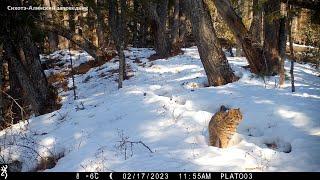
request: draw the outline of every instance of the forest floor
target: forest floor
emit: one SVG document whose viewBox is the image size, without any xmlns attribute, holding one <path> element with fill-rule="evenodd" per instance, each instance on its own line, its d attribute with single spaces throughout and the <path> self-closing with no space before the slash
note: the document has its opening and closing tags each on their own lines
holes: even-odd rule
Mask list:
<svg viewBox="0 0 320 180">
<path fill-rule="evenodd" d="M 148 57 L 154 53 L 152 49 L 132 48 L 125 52 L 131 78 L 125 81 L 123 89 L 117 90 L 117 57 L 99 67 L 93 68 L 86 73 L 75 76 L 76 91 L 78 98 L 73 100 L 73 90 L 61 91 L 62 105 L 60 110 L 37 117 L 32 117 L 26 122 L 22 122 L 0 132 L 1 157 L 4 161 L 15 162 L 22 171 L 40 170 L 51 171 L 320 171 L 320 84 L 319 71 L 306 64 L 295 64 L 296 93 L 291 93 L 289 74 L 283 88 L 277 87 L 278 77 L 262 78 L 252 74 L 244 68 L 247 63 L 244 57 L 228 57 L 231 67 L 240 78 L 240 81 L 217 87 L 206 87 L 206 77 L 196 47 L 182 49 L 184 54 L 165 59 L 149 61 Z M 208 146 L 208 122 L 221 105 L 240 109 L 244 117 L 238 128 L 231 147 L 223 149 Z M 91 58 L 86 54 L 73 52 L 74 61 L 84 62 Z M 60 72 L 69 66 L 62 66 L 46 71 L 47 74 Z M 67 53 L 60 52 L 61 59 L 69 60 Z M 286 69 L 288 74 L 290 62 L 286 61 Z M 69 89 L 73 86 L 69 77 Z"/>
</svg>

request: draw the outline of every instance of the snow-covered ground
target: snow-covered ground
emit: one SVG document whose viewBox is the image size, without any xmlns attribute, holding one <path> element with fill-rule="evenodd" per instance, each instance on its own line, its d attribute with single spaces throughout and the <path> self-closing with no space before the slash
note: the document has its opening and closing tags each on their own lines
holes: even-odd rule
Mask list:
<svg viewBox="0 0 320 180">
<path fill-rule="evenodd" d="M 306 45 L 303 45 L 294 43 L 293 44 L 294 47 L 298 47 L 307 48 L 314 49 L 317 47 L 312 46 L 308 45 L 310 46 Z M 285 44 L 290 45 L 290 43 L 288 42 Z"/>
<path fill-rule="evenodd" d="M 206 77 L 196 47 L 183 49 L 185 54 L 165 59 L 161 59 L 150 62 L 147 58 L 155 52 L 150 49 L 138 49 L 132 48 L 126 52 L 127 60 L 134 76 L 124 82 L 124 88 L 117 90 L 117 75 L 114 71 L 119 66 L 116 58 L 100 67 L 92 69 L 86 74 L 76 76 L 77 93 L 78 99 L 74 101 L 72 91 L 64 92 L 60 94 L 63 98 L 63 105 L 60 110 L 37 117 L 32 117 L 28 123 L 15 124 L 12 128 L 0 132 L 1 156 L 22 161 L 23 171 L 33 170 L 41 157 L 49 156 L 53 154 L 62 156 L 54 167 L 45 171 L 320 171 L 320 83 L 319 72 L 307 65 L 295 64 L 296 93 L 291 93 L 289 78 L 284 88 L 277 88 L 277 76 L 263 80 L 243 68 L 247 63 L 243 57 L 227 57 L 233 69 L 241 79 L 236 82 L 221 87 L 205 87 Z M 240 109 L 244 117 L 238 128 L 237 133 L 233 139 L 233 146 L 224 149 L 208 146 L 208 132 L 207 127 L 210 119 L 221 105 Z M 124 140 L 143 143 L 124 143 Z M 289 67 L 288 61 L 285 68 Z"/>
<path fill-rule="evenodd" d="M 95 60 L 91 56 L 84 51 L 77 51 L 65 49 L 63 50 L 59 50 L 54 52 L 54 53 L 47 55 L 40 55 L 41 62 L 43 63 L 46 61 L 54 61 L 55 67 L 45 70 L 45 74 L 48 76 L 59 73 L 63 73 L 65 71 L 70 71 L 71 65 L 71 58 L 73 62 L 72 66 L 74 67 L 74 68 L 79 66 L 83 63 L 84 63 Z"/>
</svg>

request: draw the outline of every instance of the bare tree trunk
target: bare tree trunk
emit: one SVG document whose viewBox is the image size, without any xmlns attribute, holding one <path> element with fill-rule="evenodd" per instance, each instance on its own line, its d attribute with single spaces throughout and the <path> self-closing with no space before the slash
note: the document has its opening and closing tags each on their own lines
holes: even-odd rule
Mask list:
<svg viewBox="0 0 320 180">
<path fill-rule="evenodd" d="M 138 9 L 135 11 L 136 19 L 135 19 L 137 22 L 137 33 L 136 35 L 137 47 L 147 47 L 148 45 L 147 41 L 149 33 L 148 31 L 149 21 L 148 17 L 147 8 L 148 8 L 147 3 L 144 3 L 140 0 L 134 0 L 134 8 Z"/>
<path fill-rule="evenodd" d="M 285 69 L 284 69 L 286 54 L 286 44 L 287 40 L 286 23 L 286 16 L 285 16 L 281 18 L 280 23 L 280 30 L 279 35 L 280 33 L 279 50 L 279 55 L 280 53 L 279 60 L 280 64 L 279 65 L 279 72 L 280 78 L 279 82 L 280 88 L 285 82 Z"/>
<path fill-rule="evenodd" d="M 179 44 L 181 44 L 181 48 L 184 44 L 185 38 L 187 32 L 186 19 L 186 12 L 185 14 L 186 8 L 184 6 L 184 2 L 183 4 L 180 0 L 179 20 L 180 24 L 179 22 Z"/>
<path fill-rule="evenodd" d="M 98 55 L 100 51 L 102 51 L 101 49 L 97 47 L 91 42 L 89 40 L 78 34 L 76 34 L 68 29 L 65 28 L 61 26 L 54 24 L 47 23 L 39 26 L 42 30 L 49 32 L 52 32 L 61 36 L 71 41 L 82 49 L 84 50 L 95 59 L 98 59 Z"/>
<path fill-rule="evenodd" d="M 56 33 L 56 32 L 52 32 L 58 35 L 59 43 L 58 48 L 61 49 L 67 49 L 69 46 L 69 42 L 67 38 Z M 64 29 L 69 29 L 70 33 L 74 34 L 70 31 L 69 26 L 69 13 L 66 11 L 64 11 L 62 12 L 63 16 L 63 21 L 60 26 Z M 56 23 L 46 22 L 44 23 L 49 24 L 54 24 Z M 51 29 L 54 30 L 55 26 L 54 28 Z M 41 28 L 43 28 L 42 26 Z"/>
<path fill-rule="evenodd" d="M 239 45 L 241 45 L 243 51 L 249 63 L 250 68 L 253 73 L 266 73 L 268 68 L 267 67 L 267 61 L 268 61 L 267 57 L 264 59 L 262 48 L 258 45 L 252 43 L 252 39 L 251 35 L 244 25 L 241 19 L 236 13 L 233 9 L 232 5 L 230 1 L 231 0 L 218 1 L 220 0 L 213 0 L 218 12 L 219 13 L 234 35 Z"/>
<path fill-rule="evenodd" d="M 105 38 L 104 33 L 105 29 L 104 16 L 102 10 L 103 9 L 105 4 L 104 5 L 104 0 L 97 0 L 96 12 L 97 16 L 97 31 L 98 43 L 98 47 L 104 51 L 106 46 L 105 43 Z M 102 51 L 101 53 L 98 53 L 98 60 L 103 60 L 104 55 L 103 55 Z"/>
<path fill-rule="evenodd" d="M 8 63 L 5 58 L 4 54 L 2 53 L 4 49 L 3 49 L 4 47 L 0 48 L 2 49 L 0 53 L 1 54 L 2 58 L 0 56 L 2 62 L 0 68 L 2 76 L 1 83 L 1 89 L 2 91 L 0 93 L 2 101 L 2 114 L 1 112 L 3 122 L 0 122 L 0 128 L 5 128 L 8 123 L 10 120 L 10 116 L 9 114 L 11 113 L 10 108 L 10 103 L 8 99 L 5 95 L 5 93 L 9 93 L 10 88 L 9 71 Z"/>
<path fill-rule="evenodd" d="M 76 33 L 77 19 L 76 20 L 77 12 L 75 11 L 68 11 L 68 27 L 71 33 L 72 32 L 74 34 Z M 76 47 L 74 43 L 70 43 L 72 42 L 69 40 L 68 45 L 66 49 L 73 48 L 71 49 L 75 49 Z M 72 6 L 72 4 L 73 3 L 69 2 L 68 1 L 67 6 Z"/>
<path fill-rule="evenodd" d="M 166 57 L 170 55 L 170 51 L 171 51 L 169 43 L 169 39 L 167 36 L 167 27 L 166 22 L 167 24 L 168 4 L 169 0 L 164 0 L 160 2 L 155 2 L 149 1 L 147 2 L 148 8 L 147 7 L 149 17 L 152 21 L 152 27 L 154 35 L 154 46 L 155 50 L 159 56 L 164 57 Z"/>
<path fill-rule="evenodd" d="M 55 34 L 51 32 L 48 32 L 48 40 L 49 44 L 50 52 L 54 52 L 54 51 L 58 50 L 58 36 Z M 48 20 L 52 22 L 54 21 L 54 17 L 53 13 L 55 12 L 52 11 L 45 11 L 45 15 Z M 45 7 L 51 7 L 55 6 L 55 2 L 51 0 L 44 0 L 43 2 Z"/>
<path fill-rule="evenodd" d="M 139 45 L 140 47 L 144 47 L 148 46 L 148 38 L 147 40 L 148 32 L 148 28 L 147 17 L 146 19 L 143 15 L 143 20 L 140 25 L 139 32 Z"/>
<path fill-rule="evenodd" d="M 123 80 L 124 80 L 126 75 L 125 70 L 125 59 L 124 50 L 124 46 L 122 43 L 122 46 L 121 44 L 119 48 L 118 46 L 118 48 L 117 52 L 118 50 L 119 62 L 119 76 L 118 87 L 119 89 L 123 87 Z"/>
<path fill-rule="evenodd" d="M 277 73 L 279 69 L 279 37 L 280 21 L 278 17 L 280 16 L 280 1 L 278 0 L 269 0 L 265 2 L 264 7 L 264 42 L 263 47 L 264 53 L 268 59 L 267 63 L 268 65 L 269 71 L 273 74 L 277 74 Z"/>
<path fill-rule="evenodd" d="M 295 92 L 295 86 L 294 81 L 295 83 L 294 76 L 294 60 L 291 60 L 290 72 L 291 80 L 291 88 L 292 86 L 291 91 L 294 92 Z"/>
<path fill-rule="evenodd" d="M 74 74 L 73 61 L 71 51 L 71 47 L 72 43 L 70 42 L 68 50 L 69 50 L 69 58 L 71 66 L 71 73 L 72 83 L 72 87 L 74 98 L 75 101 L 77 98 L 76 92 L 76 88 Z"/>
<path fill-rule="evenodd" d="M 46 103 L 46 96 L 45 98 L 41 92 L 40 93 L 41 88 L 36 88 L 36 84 L 35 83 L 31 78 L 25 67 L 23 67 L 22 63 L 14 53 L 14 51 L 13 47 L 11 43 L 6 43 L 5 46 L 6 57 L 9 61 L 9 71 L 17 76 L 20 85 L 23 86 L 24 91 L 27 93 L 27 97 L 32 107 L 33 111 L 36 115 L 39 115 L 45 113 Z M 37 71 L 37 69 L 33 69 L 32 72 Z M 41 90 L 44 91 L 44 89 Z"/>
<path fill-rule="evenodd" d="M 139 4 L 138 0 L 133 0 L 133 9 L 134 13 L 133 18 L 133 23 L 132 38 L 133 47 L 139 47 L 138 42 L 139 42 L 138 31 L 138 18 L 139 18 L 138 16 Z"/>
<path fill-rule="evenodd" d="M 99 46 L 98 44 L 97 29 L 97 25 L 96 12 L 94 8 L 89 8 L 87 16 L 87 22 L 86 35 L 90 42 L 92 42 L 95 46 Z M 97 54 L 98 56 L 97 60 L 98 59 L 100 58 L 99 55 L 101 54 Z M 94 7 L 94 4 L 93 5 Z"/>
<path fill-rule="evenodd" d="M 3 63 L 4 65 L 3 58 L 3 48 L 1 43 L 0 45 L 0 128 L 4 126 L 5 122 L 4 115 L 3 111 L 4 107 L 3 92 L 2 94 L 3 88 L 3 82 L 4 78 L 3 71 Z"/>
<path fill-rule="evenodd" d="M 290 54 L 291 64 L 290 69 L 291 85 L 291 91 L 294 92 L 295 92 L 294 75 L 294 58 L 295 60 L 294 54 L 292 38 L 292 18 L 293 20 L 292 15 L 292 9 L 291 4 L 288 9 L 288 16 L 287 20 L 288 36 L 289 42 Z"/>
<path fill-rule="evenodd" d="M 179 44 L 178 46 L 179 36 L 180 19 L 179 17 L 180 13 L 180 0 L 174 0 L 174 8 L 173 19 L 173 23 L 171 31 L 171 46 L 174 52 L 180 49 Z"/>
<path fill-rule="evenodd" d="M 196 37 L 196 41 L 201 60 L 205 70 L 208 80 L 209 86 L 217 86 L 226 84 L 237 80 L 237 77 L 233 73 L 222 50 L 215 31 L 214 27 L 212 23 L 207 5 L 201 0 L 187 0 L 183 2 L 185 2 L 189 12 L 190 18 L 192 25 L 192 31 L 195 37 Z"/>
<path fill-rule="evenodd" d="M 127 9 L 126 0 L 119 0 L 119 4 L 117 0 L 110 0 L 109 5 L 109 23 L 112 35 L 113 38 L 115 43 L 119 58 L 119 74 L 118 89 L 122 88 L 123 81 L 126 77 L 126 67 L 124 51 L 125 46 L 125 42 L 124 37 L 126 33 L 125 34 L 126 18 L 126 13 Z"/>
<path fill-rule="evenodd" d="M 54 51 L 58 50 L 58 36 L 55 34 L 51 32 L 49 32 L 48 35 L 49 44 L 50 48 L 50 52 L 54 52 Z"/>
<path fill-rule="evenodd" d="M 253 0 L 253 6 L 252 21 L 250 26 L 250 30 L 249 30 L 252 36 L 252 41 L 258 43 L 262 43 L 262 11 L 259 2 L 259 0 Z"/>
<path fill-rule="evenodd" d="M 4 37 L 4 56 L 9 65 L 10 81 L 16 79 L 15 83 L 21 87 L 25 93 L 14 94 L 14 97 L 23 97 L 23 99 L 27 99 L 31 105 L 33 112 L 37 115 L 43 114 L 48 112 L 55 108 L 56 108 L 56 100 L 57 94 L 53 87 L 49 86 L 45 75 L 41 66 L 39 52 L 33 40 L 30 27 L 34 27 L 33 21 L 21 24 L 21 20 L 25 18 L 21 13 L 4 11 L 4 14 L 0 14 L 4 26 L 4 31 L 0 31 L 2 37 Z M 9 3 L 13 6 L 21 6 L 25 5 L 23 2 L 16 0 L 4 1 L 4 3 Z M 3 18 L 4 15 L 7 18 Z"/>
</svg>

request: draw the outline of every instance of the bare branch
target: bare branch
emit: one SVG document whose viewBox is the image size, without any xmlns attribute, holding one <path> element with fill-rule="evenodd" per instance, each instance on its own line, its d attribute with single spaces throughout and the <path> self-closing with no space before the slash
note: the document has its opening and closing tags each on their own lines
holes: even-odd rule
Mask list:
<svg viewBox="0 0 320 180">
<path fill-rule="evenodd" d="M 24 117 L 24 112 L 26 115 L 26 113 L 21 105 L 11 96 L 1 89 L 0 90 L 1 92 L 7 96 L 9 97 L 7 98 L 9 98 L 20 108 L 21 116 L 22 120 L 24 121 L 25 120 Z"/>
</svg>

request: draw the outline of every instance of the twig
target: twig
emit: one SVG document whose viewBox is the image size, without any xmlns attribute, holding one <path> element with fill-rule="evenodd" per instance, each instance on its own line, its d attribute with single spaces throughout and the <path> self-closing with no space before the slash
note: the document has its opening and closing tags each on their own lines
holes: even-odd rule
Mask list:
<svg viewBox="0 0 320 180">
<path fill-rule="evenodd" d="M 139 143 L 143 145 L 145 147 L 151 152 L 149 153 L 153 153 L 153 152 L 146 144 L 141 141 L 137 142 L 132 142 L 135 143 Z"/>
<path fill-rule="evenodd" d="M 30 149 L 31 150 L 35 153 L 41 158 L 43 158 L 36 150 L 30 147 L 25 145 L 15 144 L 15 145 L 19 147 L 23 147 L 27 149 Z"/>
<path fill-rule="evenodd" d="M 153 152 L 151 149 L 151 148 L 141 141 L 133 141 L 125 140 L 123 141 L 117 141 L 122 144 L 120 145 L 123 145 L 127 143 L 130 143 L 132 147 L 133 144 L 141 144 L 142 145 L 150 151 L 150 153 L 154 153 Z"/>
<path fill-rule="evenodd" d="M 0 91 L 11 99 L 12 99 L 15 104 L 20 108 L 21 116 L 22 120 L 24 121 L 25 120 L 24 117 L 23 113 L 25 113 L 26 115 L 26 113 L 21 105 L 11 96 L 1 89 L 0 90 Z M 26 122 L 29 124 L 29 121 Z"/>
<path fill-rule="evenodd" d="M 116 141 L 119 142 L 119 145 L 115 147 L 119 148 L 122 151 L 124 151 L 125 161 L 127 158 L 127 149 L 130 148 L 131 154 L 130 154 L 132 158 L 133 154 L 133 145 L 136 144 L 140 144 L 145 147 L 145 148 L 149 150 L 150 153 L 154 153 L 153 152 L 150 147 L 145 144 L 145 143 L 140 140 L 141 141 L 133 141 L 127 140 L 130 138 L 126 136 L 125 137 L 122 129 L 122 131 L 118 130 L 118 133 L 121 139 L 122 140 Z M 127 144 L 130 144 L 130 147 L 127 146 Z"/>
<path fill-rule="evenodd" d="M 74 75 L 73 60 L 72 59 L 71 52 L 70 43 L 69 46 L 69 55 L 71 66 L 71 75 L 72 79 L 73 89 L 74 100 L 78 99 L 77 98 L 76 92 L 75 88 L 76 90 Z M 79 54 L 78 58 L 79 60 L 80 56 Z"/>
</svg>

